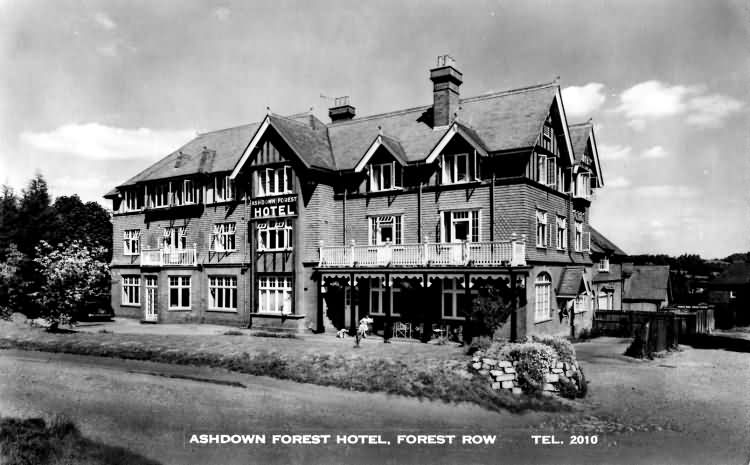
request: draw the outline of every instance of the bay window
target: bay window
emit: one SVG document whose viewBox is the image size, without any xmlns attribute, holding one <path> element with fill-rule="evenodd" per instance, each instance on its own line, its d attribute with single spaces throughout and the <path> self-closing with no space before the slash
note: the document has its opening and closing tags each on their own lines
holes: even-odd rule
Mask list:
<svg viewBox="0 0 750 465">
<path fill-rule="evenodd" d="M 258 313 L 269 313 L 288 314 L 292 313 L 292 282 L 291 277 L 283 276 L 263 276 L 258 279 Z"/>
<path fill-rule="evenodd" d="M 255 172 L 255 187 L 256 196 L 261 197 L 288 194 L 293 192 L 293 174 L 291 166 L 287 165 L 281 167 L 261 169 Z"/>
<path fill-rule="evenodd" d="M 368 218 L 370 226 L 369 245 L 380 245 L 388 243 L 395 244 L 402 244 L 402 216 L 397 216 L 377 216 Z"/>
<path fill-rule="evenodd" d="M 291 220 L 287 219 L 278 220 L 260 221 L 256 223 L 258 246 L 258 251 L 284 251 L 292 249 L 292 242 L 293 232 Z"/>
</svg>

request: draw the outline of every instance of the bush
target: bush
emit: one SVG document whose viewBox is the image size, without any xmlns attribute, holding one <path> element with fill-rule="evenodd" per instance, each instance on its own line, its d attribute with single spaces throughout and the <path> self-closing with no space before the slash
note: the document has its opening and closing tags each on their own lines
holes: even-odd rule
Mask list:
<svg viewBox="0 0 750 465">
<path fill-rule="evenodd" d="M 549 371 L 556 357 L 555 351 L 549 346 L 535 342 L 527 343 L 513 343 L 504 345 L 500 347 L 497 358 L 514 362 L 521 388 L 526 392 L 532 392 L 542 387 L 545 381 L 545 376 Z"/>
<path fill-rule="evenodd" d="M 568 363 L 573 363 L 576 359 L 575 349 L 570 341 L 564 338 L 549 336 L 532 336 L 532 341 L 546 345 L 554 349 L 557 354 L 560 361 Z"/>
</svg>

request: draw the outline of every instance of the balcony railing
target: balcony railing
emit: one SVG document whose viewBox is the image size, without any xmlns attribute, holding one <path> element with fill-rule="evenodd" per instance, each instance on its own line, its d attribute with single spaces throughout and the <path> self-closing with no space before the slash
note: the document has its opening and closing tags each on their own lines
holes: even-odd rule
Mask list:
<svg viewBox="0 0 750 465">
<path fill-rule="evenodd" d="M 160 267 L 167 266 L 193 266 L 197 265 L 197 250 L 194 246 L 193 248 L 177 249 L 154 249 L 150 250 L 146 249 L 141 251 L 141 266 L 156 266 Z"/>
<path fill-rule="evenodd" d="M 465 266 L 469 265 L 480 266 L 525 266 L 525 240 L 517 240 L 485 242 L 404 244 L 362 245 L 351 244 L 347 246 L 320 246 L 319 267 L 382 267 Z"/>
</svg>

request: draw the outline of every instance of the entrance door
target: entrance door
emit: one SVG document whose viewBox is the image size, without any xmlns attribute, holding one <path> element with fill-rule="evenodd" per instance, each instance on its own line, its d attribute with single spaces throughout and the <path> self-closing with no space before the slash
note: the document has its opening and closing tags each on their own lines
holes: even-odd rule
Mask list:
<svg viewBox="0 0 750 465">
<path fill-rule="evenodd" d="M 146 291 L 145 300 L 144 321 L 157 322 L 157 276 L 146 276 Z"/>
</svg>

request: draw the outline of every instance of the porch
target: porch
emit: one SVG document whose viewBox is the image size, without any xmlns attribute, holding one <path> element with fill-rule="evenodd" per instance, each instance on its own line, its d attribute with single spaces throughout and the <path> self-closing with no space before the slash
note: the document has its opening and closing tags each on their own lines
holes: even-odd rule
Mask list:
<svg viewBox="0 0 750 465">
<path fill-rule="evenodd" d="M 526 249 L 524 238 L 505 241 L 442 243 L 401 244 L 357 245 L 353 242 L 346 246 L 320 246 L 319 268 L 354 267 L 429 267 L 452 266 L 509 266 L 513 267 L 526 265 Z"/>
<path fill-rule="evenodd" d="M 487 268 L 477 272 L 462 272 L 454 268 L 437 269 L 423 267 L 406 272 L 389 269 L 356 270 L 342 270 L 319 269 L 319 286 L 317 310 L 318 332 L 328 329 L 345 330 L 353 336 L 363 318 L 373 319 L 368 328 L 371 334 L 379 336 L 386 342 L 393 338 L 405 340 L 442 341 L 471 340 L 477 330 L 470 316 L 475 301 L 480 298 L 486 304 L 489 300 L 500 306 L 508 317 L 502 331 L 504 337 L 517 338 L 517 310 L 526 305 L 526 281 L 528 269 L 504 267 Z"/>
</svg>

